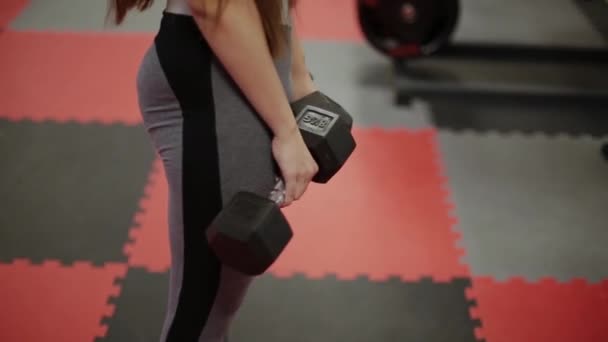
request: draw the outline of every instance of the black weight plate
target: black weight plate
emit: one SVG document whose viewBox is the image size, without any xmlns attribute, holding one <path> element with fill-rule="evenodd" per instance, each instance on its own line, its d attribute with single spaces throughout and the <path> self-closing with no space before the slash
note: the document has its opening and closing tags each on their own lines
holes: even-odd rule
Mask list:
<svg viewBox="0 0 608 342">
<path fill-rule="evenodd" d="M 434 1 L 418 0 L 410 0 L 408 1 L 384 1 L 382 5 L 377 7 L 377 10 L 370 13 L 370 18 L 377 27 L 381 28 L 380 32 L 385 34 L 394 36 L 402 42 L 418 43 L 426 40 L 433 28 L 433 24 L 437 15 L 436 11 L 433 7 Z M 415 13 L 410 22 L 405 17 L 408 8 Z"/>
<path fill-rule="evenodd" d="M 358 15 L 360 25 L 365 37 L 372 46 L 384 54 L 396 58 L 412 58 L 431 54 L 448 42 L 457 24 L 460 9 L 459 0 L 358 0 Z"/>
</svg>

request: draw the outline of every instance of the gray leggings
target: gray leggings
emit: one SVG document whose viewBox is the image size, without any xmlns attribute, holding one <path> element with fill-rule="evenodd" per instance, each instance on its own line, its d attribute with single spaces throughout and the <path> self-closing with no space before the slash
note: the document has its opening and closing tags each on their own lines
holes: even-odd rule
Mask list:
<svg viewBox="0 0 608 342">
<path fill-rule="evenodd" d="M 170 281 L 167 312 L 160 341 L 199 342 L 220 342 L 225 339 L 229 326 L 242 303 L 252 279 L 222 265 L 212 253 L 204 236 L 204 230 L 236 191 L 243 190 L 268 195 L 273 188 L 277 171 L 271 152 L 271 134 L 267 127 L 251 107 L 214 55 L 190 16 L 165 12 L 153 44 L 143 58 L 138 74 L 137 83 L 138 97 L 144 125 L 163 164 L 169 189 L 169 233 L 171 256 Z M 290 95 L 289 83 L 290 55 L 286 54 L 276 65 L 286 91 Z"/>
</svg>

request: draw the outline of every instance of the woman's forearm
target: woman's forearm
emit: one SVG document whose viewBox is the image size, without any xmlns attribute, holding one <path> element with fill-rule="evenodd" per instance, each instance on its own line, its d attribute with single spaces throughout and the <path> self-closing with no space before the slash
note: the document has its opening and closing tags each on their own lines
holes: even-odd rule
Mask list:
<svg viewBox="0 0 608 342">
<path fill-rule="evenodd" d="M 298 129 L 294 116 L 290 108 L 288 98 L 278 74 L 267 44 L 259 12 L 254 1 L 228 1 L 221 15 L 217 21 L 213 19 L 207 19 L 205 14 L 195 10 L 194 16 L 199 27 L 208 43 L 223 65 L 252 105 L 276 136 L 282 136 L 291 134 Z"/>
<path fill-rule="evenodd" d="M 316 85 L 311 78 L 309 73 L 297 73 L 292 75 L 292 91 L 293 101 L 296 101 L 305 96 L 313 92 L 318 90 Z"/>
<path fill-rule="evenodd" d="M 294 27 L 291 32 L 291 43 L 292 53 L 291 68 L 292 92 L 294 100 L 297 100 L 317 90 L 310 74 L 310 72 L 305 60 L 305 53 L 296 28 Z"/>
</svg>

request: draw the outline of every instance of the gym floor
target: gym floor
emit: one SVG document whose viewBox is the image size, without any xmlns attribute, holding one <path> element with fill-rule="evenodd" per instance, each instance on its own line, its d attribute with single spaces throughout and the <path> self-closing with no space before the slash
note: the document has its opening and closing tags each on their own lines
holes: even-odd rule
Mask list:
<svg viewBox="0 0 608 342">
<path fill-rule="evenodd" d="M 352 0 L 302 0 L 297 22 L 317 84 L 353 114 L 358 150 L 335 180 L 324 186 L 312 185 L 305 198 L 285 211 L 295 230 L 294 240 L 271 270 L 255 282 L 231 333 L 231 341 L 312 341 L 539 342 L 608 342 L 608 162 L 601 157 L 600 146 L 608 140 L 608 124 L 604 107 L 586 105 L 566 106 L 555 101 L 533 105 L 516 98 L 476 102 L 469 98 L 416 99 L 409 107 L 395 104 L 395 76 L 389 60 L 372 50 L 360 34 Z M 104 26 L 105 0 L 2 0 L 0 7 L 0 299 L 0 342 L 157 341 L 162 319 L 168 281 L 168 258 L 166 224 L 166 190 L 161 167 L 140 124 L 133 79 L 139 60 L 157 28 L 164 1 L 158 0 L 148 13 L 131 15 L 122 28 Z M 455 41 L 528 43 L 540 46 L 606 47 L 606 34 L 597 28 L 608 16 L 608 6 L 591 0 L 583 10 L 571 0 L 465 0 Z M 608 89 L 608 68 L 604 65 L 545 65 L 536 61 L 495 64 L 482 61 L 447 65 L 421 60 L 421 67 L 455 78 L 530 79 L 543 77 L 557 84 L 587 89 Z"/>
</svg>

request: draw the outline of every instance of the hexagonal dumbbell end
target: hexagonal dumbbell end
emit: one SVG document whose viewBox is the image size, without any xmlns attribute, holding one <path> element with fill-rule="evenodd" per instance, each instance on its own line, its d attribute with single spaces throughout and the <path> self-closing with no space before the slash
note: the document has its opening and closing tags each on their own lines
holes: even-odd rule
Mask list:
<svg viewBox="0 0 608 342">
<path fill-rule="evenodd" d="M 314 176 L 313 181 L 317 183 L 326 183 L 339 171 L 356 148 L 356 143 L 347 122 L 342 118 L 340 114 L 327 109 L 322 104 L 312 103 L 303 107 L 296 115 L 296 120 L 304 140 L 311 154 L 317 163 L 319 169 L 318 173 Z"/>
<path fill-rule="evenodd" d="M 262 274 L 274 263 L 290 241 L 293 235 L 290 225 L 278 206 L 271 200 L 249 192 L 238 192 L 216 217 L 206 231 L 206 235 L 211 248 L 217 257 L 226 265 L 245 274 L 254 276 Z"/>
</svg>

